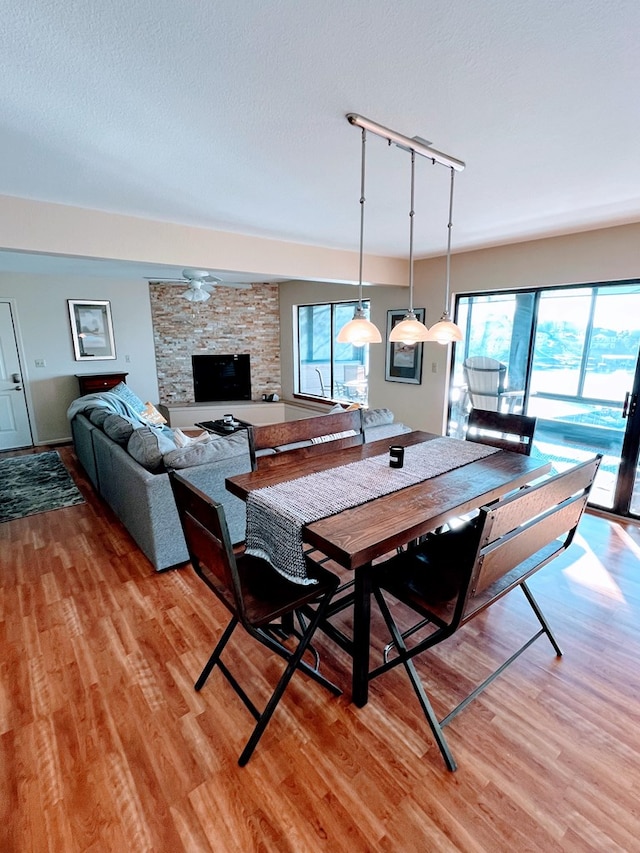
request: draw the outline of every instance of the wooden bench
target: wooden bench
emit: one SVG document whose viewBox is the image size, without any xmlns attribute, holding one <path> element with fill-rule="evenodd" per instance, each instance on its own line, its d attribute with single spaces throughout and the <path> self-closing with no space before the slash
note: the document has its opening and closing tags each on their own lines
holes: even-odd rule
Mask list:
<svg viewBox="0 0 640 853">
<path fill-rule="evenodd" d="M 456 764 L 441 730 L 539 637 L 546 635 L 559 657 L 562 652 L 526 582 L 528 578 L 567 549 L 572 543 L 602 457 L 596 457 L 483 508 L 474 520 L 461 529 L 430 535 L 420 544 L 374 568 L 373 591 L 392 638 L 384 656 L 384 663 L 369 673 L 370 680 L 401 664 L 405 668 L 448 768 L 455 771 Z M 441 720 L 437 718 L 411 659 L 446 639 L 517 586 L 521 588 L 541 627 L 499 667 Z M 382 592 L 385 591 L 423 618 L 407 630 L 401 631 Z M 415 633 L 419 629 L 422 639 L 415 641 Z"/>
<path fill-rule="evenodd" d="M 363 444 L 362 409 L 352 410 L 272 424 L 251 426 L 248 430 L 252 470 L 262 469 L 280 460 L 283 453 L 295 453 L 297 458 L 312 454 L 315 455 Z M 339 437 L 348 432 L 353 434 Z"/>
</svg>

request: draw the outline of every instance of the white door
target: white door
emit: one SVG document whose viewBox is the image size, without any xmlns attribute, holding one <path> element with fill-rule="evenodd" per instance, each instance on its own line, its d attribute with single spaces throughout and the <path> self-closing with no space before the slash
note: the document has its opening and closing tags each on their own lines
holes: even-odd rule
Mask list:
<svg viewBox="0 0 640 853">
<path fill-rule="evenodd" d="M 10 302 L 0 302 L 0 450 L 6 450 L 29 446 L 33 444 L 19 359 L 17 343 Z"/>
</svg>

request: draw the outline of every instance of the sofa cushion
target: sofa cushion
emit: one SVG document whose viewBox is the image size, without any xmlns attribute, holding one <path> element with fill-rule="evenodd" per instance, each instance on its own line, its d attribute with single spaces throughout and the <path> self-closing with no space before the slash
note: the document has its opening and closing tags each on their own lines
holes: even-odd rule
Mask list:
<svg viewBox="0 0 640 853">
<path fill-rule="evenodd" d="M 208 441 L 200 441 L 164 454 L 164 463 L 167 468 L 180 469 L 219 461 L 248 453 L 248 440 L 246 430 L 240 430 L 229 436 L 216 436 L 212 435 Z"/>
<path fill-rule="evenodd" d="M 369 428 L 393 423 L 394 419 L 394 414 L 388 408 L 377 408 L 375 409 L 364 409 L 362 417 L 363 428 Z"/>
<path fill-rule="evenodd" d="M 123 416 L 115 414 L 109 414 L 105 419 L 103 425 L 103 429 L 106 435 L 114 441 L 123 446 L 127 444 L 131 435 L 134 430 L 134 423 L 129 419 Z"/>
<path fill-rule="evenodd" d="M 126 383 L 120 382 L 110 390 L 110 391 L 132 407 L 136 412 L 142 412 L 145 408 L 145 404 L 131 389 Z"/>
<path fill-rule="evenodd" d="M 106 418 L 113 413 L 109 408 L 97 406 L 85 412 L 85 415 L 88 415 L 90 422 L 95 426 L 102 429 Z"/>
<path fill-rule="evenodd" d="M 156 473 L 164 470 L 163 455 L 176 449 L 176 444 L 166 435 L 159 430 L 148 427 L 140 427 L 132 432 L 127 444 L 127 451 L 131 457 L 149 471 Z"/>
</svg>

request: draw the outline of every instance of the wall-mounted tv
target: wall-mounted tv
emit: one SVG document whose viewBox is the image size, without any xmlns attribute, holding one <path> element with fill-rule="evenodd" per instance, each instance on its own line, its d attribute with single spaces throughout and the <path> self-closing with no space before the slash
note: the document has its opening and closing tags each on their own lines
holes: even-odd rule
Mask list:
<svg viewBox="0 0 640 853">
<path fill-rule="evenodd" d="M 250 358 L 249 354 L 206 354 L 192 356 L 192 365 L 195 402 L 231 401 L 238 400 L 251 400 Z"/>
</svg>

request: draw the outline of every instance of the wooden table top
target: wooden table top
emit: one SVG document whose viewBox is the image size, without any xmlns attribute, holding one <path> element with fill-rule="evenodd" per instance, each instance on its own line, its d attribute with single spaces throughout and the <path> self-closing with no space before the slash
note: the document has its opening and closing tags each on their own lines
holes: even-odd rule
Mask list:
<svg viewBox="0 0 640 853">
<path fill-rule="evenodd" d="M 477 508 L 547 473 L 551 464 L 517 453 L 501 450 L 489 456 L 416 484 L 312 523 L 305 527 L 304 539 L 330 556 L 347 569 L 355 569 L 438 527 L 449 519 Z M 284 454 L 281 463 L 265 469 L 227 478 L 228 491 L 245 500 L 251 491 L 316 472 L 388 452 L 390 443 L 408 446 L 441 437 L 430 433 L 416 431 L 387 439 L 316 456 L 295 457 L 295 451 Z"/>
</svg>

